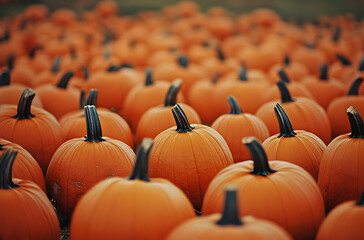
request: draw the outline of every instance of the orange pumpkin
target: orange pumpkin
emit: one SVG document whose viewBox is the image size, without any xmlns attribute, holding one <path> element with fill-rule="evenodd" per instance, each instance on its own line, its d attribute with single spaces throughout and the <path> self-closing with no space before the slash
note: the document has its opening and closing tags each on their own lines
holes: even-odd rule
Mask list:
<svg viewBox="0 0 364 240">
<path fill-rule="evenodd" d="M 60 57 L 56 57 L 54 61 L 51 69 L 49 70 L 42 71 L 41 73 L 37 74 L 33 81 L 32 80 L 32 85 L 33 87 L 37 87 L 44 84 L 56 84 L 58 79 L 60 79 L 62 76 L 60 72 L 60 67 L 61 59 Z"/>
<path fill-rule="evenodd" d="M 272 83 L 276 83 L 280 78 L 279 74 L 278 73 L 282 68 L 290 80 L 295 81 L 299 81 L 310 73 L 307 67 L 303 64 L 299 62 L 292 62 L 289 57 L 290 56 L 286 56 L 283 64 L 281 63 L 274 65 L 269 69 L 268 75 L 271 82 Z"/>
<path fill-rule="evenodd" d="M 298 48 L 292 53 L 291 57 L 293 61 L 295 61 L 299 62 L 303 64 L 308 68 L 310 73 L 314 75 L 318 75 L 319 73 L 319 67 L 326 63 L 327 59 L 324 53 L 320 50 L 311 45 L 305 45 L 307 46 L 302 46 Z"/>
</svg>

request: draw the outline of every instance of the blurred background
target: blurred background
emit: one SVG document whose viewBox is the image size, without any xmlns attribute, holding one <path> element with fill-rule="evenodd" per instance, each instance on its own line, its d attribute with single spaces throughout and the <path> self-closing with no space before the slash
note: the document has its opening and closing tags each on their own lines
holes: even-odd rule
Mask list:
<svg viewBox="0 0 364 240">
<path fill-rule="evenodd" d="M 253 0 L 198 0 L 193 2 L 198 3 L 204 12 L 212 6 L 222 6 L 231 11 L 239 14 L 249 12 L 253 9 L 263 7 L 275 10 L 283 19 L 287 20 L 294 19 L 299 22 L 314 20 L 320 15 L 327 15 L 332 16 L 350 13 L 354 15 L 358 20 L 364 17 L 364 0 Z M 34 3 L 44 3 L 52 10 L 59 8 L 71 8 L 80 13 L 93 8 L 100 0 L 26 0 L 0 0 L 0 17 L 9 16 L 14 16 L 21 11 L 27 6 Z M 132 15 L 142 10 L 159 10 L 164 6 L 172 5 L 178 2 L 178 0 L 116 0 L 119 4 L 120 13 L 123 15 Z"/>
</svg>

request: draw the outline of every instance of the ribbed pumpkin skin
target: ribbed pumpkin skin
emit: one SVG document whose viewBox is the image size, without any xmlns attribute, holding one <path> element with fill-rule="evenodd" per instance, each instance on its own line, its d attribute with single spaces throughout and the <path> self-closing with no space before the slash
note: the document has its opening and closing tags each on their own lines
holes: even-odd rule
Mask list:
<svg viewBox="0 0 364 240">
<path fill-rule="evenodd" d="M 120 140 L 130 146 L 128 147 L 134 148 L 133 137 L 131 130 L 129 126 L 125 120 L 117 114 L 109 111 L 110 110 L 104 110 L 98 109 L 98 114 L 101 124 L 102 131 L 103 135 L 113 139 Z M 65 141 L 70 139 L 83 137 L 87 134 L 85 117 L 82 109 L 80 111 L 72 114 L 72 116 L 68 114 L 61 118 L 59 122 L 61 127 L 62 134 Z"/>
<path fill-rule="evenodd" d="M 364 165 L 363 156 L 364 158 L 364 139 L 356 138 L 352 138 L 347 134 L 336 137 L 329 145 L 328 145 L 321 159 L 318 181 L 318 184 L 324 198 L 327 212 L 340 203 L 348 200 L 357 199 L 364 188 Z"/>
<path fill-rule="evenodd" d="M 30 153 L 23 148 L 19 145 L 0 138 L 0 149 L 0 155 L 5 150 L 10 147 L 17 151 L 18 151 L 17 155 L 14 162 L 12 172 L 12 177 L 32 181 L 38 185 L 45 193 L 46 189 L 44 177 L 41 169 L 39 165 L 36 161 L 30 154 Z"/>
<path fill-rule="evenodd" d="M 339 240 L 344 240 L 348 239 L 353 240 L 360 240 L 364 239 L 364 231 L 363 227 L 364 217 L 364 207 L 356 205 L 355 201 L 349 201 L 339 205 L 331 211 L 322 224 L 317 235 L 316 240 L 330 240 L 334 239 Z"/>
<path fill-rule="evenodd" d="M 149 171 L 150 177 L 158 177 L 168 179 L 178 187 L 183 190 L 196 209 L 201 209 L 203 198 L 206 190 L 211 181 L 220 170 L 234 163 L 228 146 L 222 136 L 212 128 L 202 125 L 192 124 L 193 130 L 185 133 L 178 133 L 175 126 L 162 132 L 154 140 L 154 146 L 151 151 L 150 156 Z"/>
<path fill-rule="evenodd" d="M 292 123 L 293 129 L 304 130 L 313 133 L 319 137 L 327 145 L 331 140 L 331 133 L 330 122 L 328 117 L 325 111 L 322 107 L 312 100 L 305 98 L 296 98 L 294 102 L 282 103 L 281 104 L 284 109 L 289 117 Z M 277 102 L 273 101 L 263 105 L 256 113 L 256 116 L 263 120 L 267 127 L 271 135 L 279 133 L 279 126 L 274 112 L 274 108 Z"/>
<path fill-rule="evenodd" d="M 242 217 L 243 226 L 237 226 L 231 225 L 223 226 L 219 226 L 215 223 L 220 219 L 221 214 L 214 214 L 209 216 L 192 219 L 185 222 L 172 231 L 166 240 L 202 240 L 200 239 L 219 240 L 223 239 L 230 240 L 252 239 L 257 240 L 289 240 L 293 238 L 282 228 L 276 224 L 265 220 L 255 218 L 251 216 Z"/>
<path fill-rule="evenodd" d="M 43 191 L 34 183 L 27 180 L 13 179 L 13 182 L 20 185 L 20 187 L 9 189 L 0 189 L 0 236 L 2 240 L 58 240 L 60 237 L 60 230 L 57 216 L 52 205 Z"/>
<path fill-rule="evenodd" d="M 305 171 L 300 167 L 290 163 L 281 161 L 270 161 L 269 163 L 271 168 L 277 171 L 265 177 L 252 174 L 250 172 L 253 168 L 253 161 L 246 161 L 229 166 L 218 173 L 218 174 L 210 184 L 205 196 L 202 211 L 203 216 L 221 211 L 223 204 L 223 188 L 228 184 L 234 184 L 238 185 L 238 194 L 239 204 L 245 208 L 239 208 L 240 216 L 251 215 L 255 217 L 272 221 L 283 227 L 291 234 L 294 239 L 313 239 L 318 229 L 321 222 L 324 218 L 324 203 L 320 191 L 313 178 Z"/>
<path fill-rule="evenodd" d="M 130 180 L 119 178 L 113 178 L 102 181 L 85 194 L 77 206 L 73 215 L 70 234 L 71 239 L 87 239 L 91 240 L 122 239 L 128 240 L 151 239 L 156 240 L 163 239 L 169 232 L 172 229 L 184 221 L 195 216 L 192 206 L 184 194 L 176 187 L 168 181 L 163 179 L 153 179 L 149 182 L 145 182 L 140 180 Z"/>
<path fill-rule="evenodd" d="M 269 132 L 263 121 L 256 117 L 255 115 L 247 113 L 240 114 L 224 114 L 214 121 L 211 127 L 221 134 L 221 135 L 226 141 L 231 151 L 235 163 L 250 159 L 251 157 L 250 153 L 246 147 L 241 143 L 241 139 L 248 136 L 252 136 L 256 137 L 259 141 L 263 141 L 269 137 Z"/>
<path fill-rule="evenodd" d="M 269 160 L 279 159 L 285 161 L 295 164 L 301 167 L 311 174 L 311 176 L 317 181 L 321 157 L 326 147 L 324 143 L 320 138 L 313 134 L 309 132 L 301 130 L 295 130 L 296 135 L 293 137 L 278 137 L 278 134 L 272 136 L 266 139 L 262 144 Z"/>
<path fill-rule="evenodd" d="M 0 137 L 20 145 L 30 153 L 39 164 L 44 174 L 46 172 L 49 162 L 57 148 L 62 144 L 63 140 L 59 124 L 55 118 L 51 114 L 44 110 L 33 106 L 30 111 L 36 116 L 30 119 L 18 120 L 12 117 L 17 114 L 17 106 L 13 105 L 2 105 L 0 108 Z"/>
<path fill-rule="evenodd" d="M 97 183 L 109 177 L 117 176 L 124 177 L 128 175 L 131 171 L 134 163 L 135 155 L 131 148 L 123 142 L 104 137 L 105 141 L 94 143 L 87 142 L 82 138 L 73 139 L 68 141 L 61 145 L 55 153 L 51 161 L 46 175 L 47 191 L 48 195 L 56 201 L 57 209 L 66 216 L 70 216 L 78 201 L 84 193 Z"/>
<path fill-rule="evenodd" d="M 136 132 L 136 146 L 141 142 L 143 138 L 155 138 L 158 134 L 171 127 L 176 125 L 175 121 L 171 112 L 171 107 L 158 106 L 150 109 L 144 113 L 139 122 Z M 180 105 L 184 110 L 187 117 L 192 124 L 200 124 L 201 122 L 200 118 L 196 111 L 191 107 L 185 104 L 181 103 Z"/>
</svg>

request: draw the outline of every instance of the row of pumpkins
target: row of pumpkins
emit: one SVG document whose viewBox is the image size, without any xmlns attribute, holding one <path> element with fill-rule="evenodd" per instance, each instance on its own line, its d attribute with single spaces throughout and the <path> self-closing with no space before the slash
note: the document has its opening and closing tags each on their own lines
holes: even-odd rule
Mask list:
<svg viewBox="0 0 364 240">
<path fill-rule="evenodd" d="M 59 239 L 60 226 L 53 205 L 59 214 L 71 219 L 70 239 L 315 239 L 363 239 L 364 202 L 364 124 L 360 114 L 364 113 L 363 61 L 364 23 L 356 22 L 350 15 L 333 18 L 321 17 L 319 26 L 308 23 L 301 27 L 281 20 L 273 11 L 258 9 L 249 14 L 235 16 L 220 7 L 211 8 L 205 15 L 194 2 L 184 2 L 165 8 L 160 12 L 142 12 L 135 17 L 118 16 L 115 2 L 103 1 L 92 11 L 84 13 L 80 21 L 72 10 L 60 9 L 50 15 L 44 5 L 30 5 L 19 17 L 0 19 L 0 154 L 0 239 Z"/>
</svg>

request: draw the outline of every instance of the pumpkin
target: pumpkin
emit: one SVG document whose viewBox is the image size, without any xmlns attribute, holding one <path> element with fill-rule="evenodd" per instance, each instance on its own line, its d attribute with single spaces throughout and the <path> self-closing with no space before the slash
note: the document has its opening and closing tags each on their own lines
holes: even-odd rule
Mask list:
<svg viewBox="0 0 364 240">
<path fill-rule="evenodd" d="M 310 73 L 307 67 L 303 64 L 299 62 L 293 62 L 291 61 L 289 56 L 285 56 L 284 63 L 279 63 L 275 65 L 272 66 L 269 70 L 268 75 L 271 82 L 272 83 L 276 83 L 279 78 L 280 80 L 280 77 L 278 73 L 281 69 L 283 69 L 287 76 L 287 77 L 293 81 L 299 81 Z"/>
<path fill-rule="evenodd" d="M 177 94 L 182 84 L 182 80 L 178 79 L 173 82 L 168 91 L 166 95 L 164 105 L 153 107 L 146 111 L 141 117 L 137 127 L 135 139 L 136 139 L 136 145 L 139 145 L 143 138 L 152 138 L 152 139 L 165 130 L 176 125 L 173 117 L 171 114 L 171 109 L 177 102 Z M 188 118 L 194 124 L 200 124 L 201 122 L 198 114 L 193 108 L 186 104 L 181 103 L 180 106 L 182 106 Z"/>
<path fill-rule="evenodd" d="M 42 73 L 37 74 L 33 81 L 32 80 L 32 85 L 33 87 L 37 87 L 44 84 L 56 84 L 58 79 L 60 79 L 62 76 L 60 72 L 60 67 L 61 59 L 60 57 L 56 57 L 50 70 L 46 70 L 41 72 Z"/>
<path fill-rule="evenodd" d="M 35 96 L 35 92 L 29 89 L 25 89 L 19 99 L 18 106 L 14 105 L 2 105 L 0 108 L 0 137 L 20 145 L 30 153 L 39 164 L 44 174 L 53 155 L 53 154 L 62 143 L 63 140 L 59 124 L 52 114 L 38 107 L 32 107 L 32 101 Z"/>
<path fill-rule="evenodd" d="M 295 164 L 301 167 L 311 174 L 314 179 L 317 180 L 321 157 L 326 147 L 325 143 L 317 136 L 309 132 L 302 130 L 293 130 L 290 120 L 281 105 L 277 103 L 274 109 L 279 125 L 280 132 L 266 139 L 262 144 L 265 150 L 268 159 L 272 160 L 277 159 Z"/>
<path fill-rule="evenodd" d="M 330 77 L 333 78 L 341 80 L 343 82 L 347 82 L 348 78 L 352 78 L 350 77 L 355 74 L 356 70 L 351 61 L 343 55 L 337 54 L 336 57 L 339 61 L 335 62 L 330 65 L 329 74 Z"/>
<path fill-rule="evenodd" d="M 244 239 L 283 239 L 292 239 L 290 235 L 281 227 L 269 221 L 258 219 L 252 216 L 239 217 L 239 202 L 237 198 L 237 189 L 234 185 L 225 187 L 225 201 L 222 214 L 215 214 L 192 219 L 185 222 L 172 231 L 167 238 L 167 240 L 178 240 L 187 239 L 191 240 L 208 239 L 212 240 L 225 239 L 233 240 Z"/>
<path fill-rule="evenodd" d="M 348 201 L 339 205 L 331 211 L 320 227 L 319 231 L 316 238 L 318 240 L 339 239 L 345 240 L 343 239 L 359 240 L 364 238 L 364 232 L 361 224 L 364 220 L 364 190 L 361 196 L 357 201 L 354 200 Z"/>
<path fill-rule="evenodd" d="M 17 58 L 14 65 L 25 66 L 31 69 L 37 74 L 43 71 L 51 68 L 51 60 L 48 55 L 42 52 L 37 52 L 41 49 L 38 45 L 30 50 L 28 55 L 20 56 L 22 57 Z"/>
<path fill-rule="evenodd" d="M 357 198 L 358 198 L 364 186 L 364 176 L 361 174 L 364 170 L 364 164 L 363 160 L 364 152 L 364 126 L 363 121 L 358 111 L 353 107 L 351 106 L 346 110 L 351 128 L 351 134 L 347 133 L 339 136 L 330 142 L 323 154 L 321 161 L 318 179 L 318 184 L 324 198 L 327 212 L 340 203 Z"/>
<path fill-rule="evenodd" d="M 28 66 L 20 65 L 18 64 L 14 66 L 14 59 L 15 57 L 13 53 L 12 55 L 8 56 L 7 61 L 7 69 L 11 74 L 11 80 L 12 84 L 17 83 L 15 84 L 20 84 L 25 85 L 28 87 L 32 87 L 32 82 L 35 78 L 35 74 L 33 70 Z"/>
<path fill-rule="evenodd" d="M 228 101 L 230 105 L 230 112 L 221 116 L 214 121 L 211 126 L 214 129 L 223 136 L 227 143 L 231 151 L 235 163 L 250 159 L 250 154 L 248 150 L 245 146 L 241 144 L 241 138 L 248 136 L 254 136 L 261 141 L 263 141 L 269 137 L 269 132 L 263 121 L 258 118 L 254 115 L 249 113 L 243 113 L 237 101 L 233 96 L 229 96 Z"/>
<path fill-rule="evenodd" d="M 102 181 L 89 190 L 80 201 L 76 208 L 72 218 L 70 236 L 73 239 L 88 239 L 92 240 L 97 239 L 164 239 L 169 231 L 184 221 L 195 216 L 192 206 L 183 192 L 167 180 L 158 178 L 149 178 L 148 173 L 148 157 L 153 144 L 152 139 L 145 139 L 138 148 L 136 161 L 131 175 L 127 178 L 119 178 L 115 177 Z M 160 220 L 155 221 L 156 217 Z"/>
<path fill-rule="evenodd" d="M 54 115 L 57 119 L 61 118 L 64 114 L 78 109 L 79 101 L 79 97 L 80 93 L 78 89 L 72 88 L 68 88 L 68 84 L 70 80 L 73 76 L 73 72 L 66 72 L 61 78 L 57 84 L 58 85 L 48 84 L 44 85 L 37 88 L 35 90 L 37 94 L 41 100 L 43 104 L 43 108 L 47 111 Z"/>
<path fill-rule="evenodd" d="M 115 176 L 125 177 L 131 171 L 135 156 L 131 148 L 123 142 L 106 137 L 103 137 L 100 123 L 95 106 L 87 105 L 85 108 L 85 114 L 87 129 L 87 135 L 83 138 L 74 138 L 62 144 L 54 154 L 50 162 L 46 175 L 47 190 L 48 194 L 55 202 L 57 209 L 63 214 L 70 217 L 80 197 L 88 190 L 98 182 L 107 178 Z"/>
<path fill-rule="evenodd" d="M 286 162 L 277 160 L 268 162 L 266 155 L 263 148 L 257 139 L 253 137 L 245 137 L 243 142 L 251 153 L 252 161 L 246 161 L 234 164 L 220 171 L 209 185 L 203 203 L 202 214 L 207 215 L 221 211 L 223 200 L 223 190 L 226 185 L 231 184 L 236 184 L 238 188 L 239 205 L 245 207 L 239 209 L 240 216 L 252 215 L 258 218 L 269 220 L 279 225 L 288 231 L 294 239 L 313 239 L 324 216 L 324 203 L 319 189 L 313 178 L 304 170 L 299 166 Z"/>
<path fill-rule="evenodd" d="M 299 62 L 303 64 L 308 68 L 310 73 L 314 75 L 320 74 L 319 73 L 319 67 L 326 63 L 327 61 L 326 55 L 319 49 L 318 49 L 311 45 L 307 44 L 306 46 L 302 46 L 298 48 L 292 53 L 291 57 L 293 61 Z"/>
<path fill-rule="evenodd" d="M 12 179 L 12 167 L 18 151 L 9 148 L 0 155 L 0 221 L 1 225 L 0 232 L 1 239 L 6 240 L 16 239 L 43 240 L 59 239 L 60 230 L 57 216 L 52 205 L 43 191 L 39 187 L 38 185 L 28 180 Z"/>
<path fill-rule="evenodd" d="M 203 197 L 210 182 L 219 171 L 229 165 L 233 164 L 233 159 L 231 153 L 227 144 L 221 135 L 215 130 L 207 126 L 198 124 L 190 125 L 188 120 L 181 107 L 177 104 L 171 109 L 176 123 L 176 127 L 172 127 L 157 135 L 154 140 L 154 145 L 150 157 L 150 176 L 164 178 L 169 180 L 185 192 L 197 210 L 201 209 Z"/>
<path fill-rule="evenodd" d="M 329 105 L 327 109 L 327 113 L 330 121 L 332 134 L 333 137 L 336 137 L 342 134 L 348 133 L 350 129 L 350 125 L 345 114 L 346 109 L 351 106 L 355 107 L 359 112 L 364 112 L 364 96 L 358 94 L 359 88 L 363 81 L 363 78 L 358 78 L 352 85 L 350 89 L 346 95 L 337 98 L 332 101 Z"/>
<path fill-rule="evenodd" d="M 293 127 L 296 129 L 304 130 L 312 133 L 320 137 L 323 142 L 327 144 L 331 141 L 331 137 L 330 124 L 329 119 L 324 109 L 318 104 L 314 101 L 310 99 L 301 97 L 296 98 L 292 98 L 284 82 L 280 81 L 277 85 L 281 93 L 281 101 L 272 101 L 265 104 L 260 107 L 256 113 L 256 116 L 262 120 L 266 125 L 269 131 L 270 135 L 279 133 L 279 126 L 274 112 L 274 108 L 277 102 L 279 102 L 285 110 L 290 117 L 292 122 L 294 123 Z"/>
</svg>

